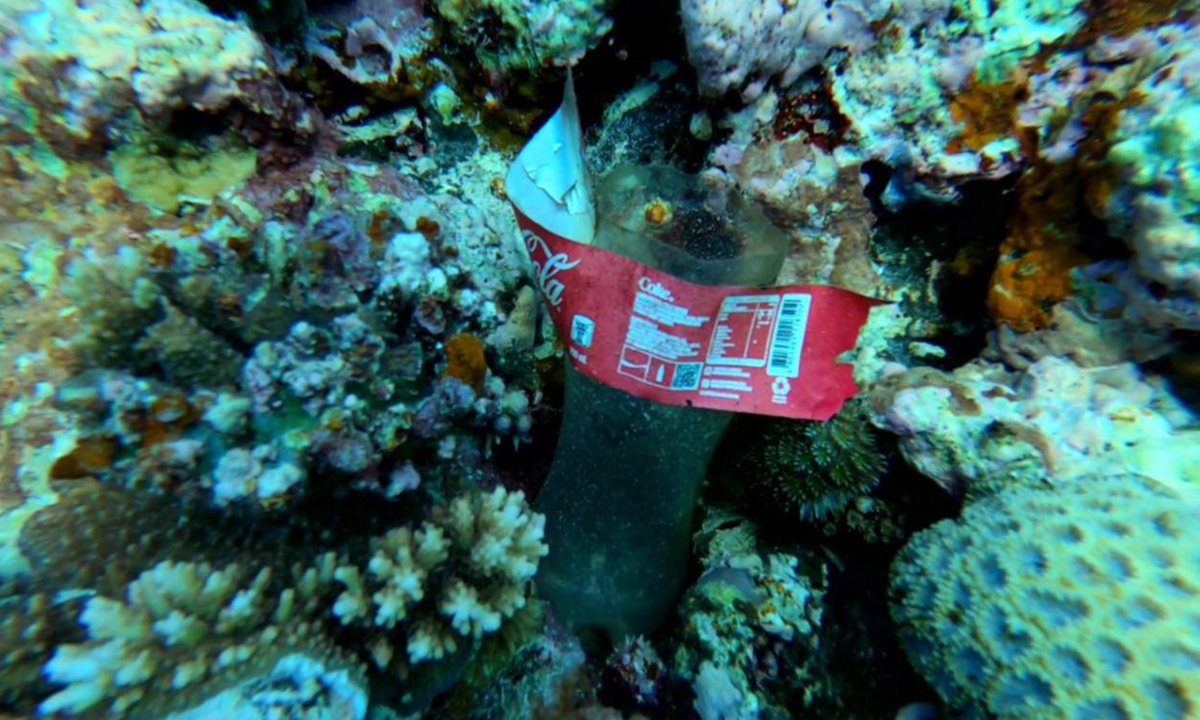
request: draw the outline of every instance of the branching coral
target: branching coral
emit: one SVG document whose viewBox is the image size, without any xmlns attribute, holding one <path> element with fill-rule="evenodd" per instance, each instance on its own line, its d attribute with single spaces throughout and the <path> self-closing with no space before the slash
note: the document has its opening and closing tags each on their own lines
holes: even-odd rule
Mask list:
<svg viewBox="0 0 1200 720">
<path fill-rule="evenodd" d="M 163 561 L 129 583 L 123 599 L 96 595 L 86 602 L 79 618 L 87 633 L 87 642 L 60 645 L 43 669 L 48 680 L 66 686 L 40 703 L 39 712 L 77 715 L 103 703 L 112 714 L 123 714 L 148 697 L 161 702 L 171 697 L 178 708 L 211 694 L 213 685 L 220 687 L 232 676 L 245 677 L 268 671 L 283 655 L 310 651 L 347 669 L 355 663 L 331 650 L 309 622 L 321 606 L 321 598 L 332 586 L 335 556 L 327 553 L 310 568 L 295 567 L 282 584 L 272 582 L 273 569 L 265 567 L 252 575 L 250 569 L 234 564 L 219 569 L 205 563 Z M 207 691 L 195 693 L 207 684 Z"/>
<path fill-rule="evenodd" d="M 547 549 L 542 540 L 544 518 L 530 511 L 521 492 L 468 493 L 436 511 L 415 530 L 403 525 L 373 539 L 369 558 L 354 543 L 344 555 L 302 530 L 298 547 L 285 547 L 243 528 L 244 541 L 211 542 L 224 522 L 209 510 L 182 511 L 176 501 L 155 495 L 80 485 L 27 521 L 21 538 L 32 570 L 8 589 L 16 594 L 0 603 L 0 656 L 7 657 L 15 677 L 37 678 L 39 669 L 46 682 L 0 683 L 0 692 L 13 708 L 69 715 L 102 716 L 129 713 L 161 716 L 214 701 L 225 689 L 239 687 L 219 703 L 243 702 L 265 678 L 317 673 L 328 686 L 321 699 L 359 708 L 347 717 L 362 717 L 363 659 L 420 687 L 409 664 L 428 668 L 451 656 L 466 660 L 484 636 L 494 634 L 526 605 L 528 585 Z M 404 655 L 393 662 L 394 645 L 404 646 Z M 457 662 L 435 672 L 462 672 Z"/>
<path fill-rule="evenodd" d="M 78 614 L 82 601 L 78 599 L 62 602 L 44 593 L 36 593 L 23 596 L 11 596 L 0 600 L 0 660 L 5 670 L 0 675 L 0 704 L 7 709 L 24 708 L 33 709 L 27 698 L 32 694 L 47 696 L 52 688 L 42 675 L 42 666 L 49 659 L 55 642 L 82 640 L 80 630 L 72 627 L 74 617 Z"/>
<path fill-rule="evenodd" d="M 521 492 L 509 493 L 500 487 L 489 494 L 458 498 L 416 530 L 400 527 L 373 541 L 373 555 L 364 574 L 355 566 L 343 565 L 336 570 L 336 577 L 345 588 L 332 610 L 342 623 L 387 628 L 406 627 L 405 653 L 409 664 L 438 659 L 457 652 L 461 639 L 476 640 L 499 629 L 502 622 L 525 606 L 527 585 L 536 572 L 539 559 L 549 551 L 543 540 L 544 517 L 530 511 Z M 374 658 L 378 666 L 387 667 L 394 656 L 390 640 L 376 647 Z"/>
<path fill-rule="evenodd" d="M 492 483 L 483 455 L 494 436 L 528 436 L 535 379 L 518 384 L 485 360 L 509 302 L 527 281 L 508 213 L 477 207 L 451 181 L 427 184 L 430 162 L 404 166 L 344 161 L 328 143 L 276 154 L 274 130 L 312 138 L 316 114 L 271 113 L 287 98 L 267 48 L 241 18 L 222 19 L 191 0 L 18 1 L 0 9 L 0 86 L 7 101 L 0 111 L 0 213 L 20 241 L 0 252 L 3 298 L 0 406 L 0 659 L 0 705 L 18 715 L 251 717 L 200 701 L 242 702 L 270 708 L 283 692 L 300 699 L 296 715 L 358 717 L 365 713 L 363 661 L 391 642 L 450 675 L 473 648 L 519 611 L 541 554 L 541 521 L 518 494 L 465 498 L 429 517 L 424 511 L 461 467 Z M 399 518 L 437 528 L 446 553 L 425 574 L 421 601 L 391 587 L 393 623 L 343 625 L 334 610 L 345 579 L 354 571 L 367 587 L 401 573 L 404 531 L 385 533 Z M 434 418 L 427 436 L 410 433 L 413 416 L 437 390 L 448 337 L 472 337 L 463 415 Z M 375 75 L 369 25 L 363 24 L 340 59 L 351 69 Z M 366 490 L 378 493 L 362 527 L 314 521 L 358 507 Z M 530 334 L 537 296 L 527 292 L 516 334 Z M 331 700 L 339 672 L 349 693 Z"/>
</svg>

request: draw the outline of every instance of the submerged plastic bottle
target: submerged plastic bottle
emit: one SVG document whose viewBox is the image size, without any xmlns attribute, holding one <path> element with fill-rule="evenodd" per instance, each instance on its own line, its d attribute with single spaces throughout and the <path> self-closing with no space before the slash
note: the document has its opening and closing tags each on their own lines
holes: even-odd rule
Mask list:
<svg viewBox="0 0 1200 720">
<path fill-rule="evenodd" d="M 546 516 L 546 538 L 551 553 L 543 560 L 538 580 L 539 594 L 549 600 L 557 617 L 574 630 L 600 629 L 615 641 L 628 634 L 652 632 L 667 615 L 682 589 L 687 570 L 693 511 L 711 457 L 732 415 L 726 412 L 664 405 L 637 398 L 580 374 L 568 361 L 564 421 L 554 463 L 536 505 Z M 736 193 L 706 187 L 700 178 L 665 167 L 622 167 L 609 174 L 596 195 L 600 215 L 595 245 L 696 284 L 755 286 L 774 282 L 787 250 L 787 236 L 768 221 L 759 208 Z"/>
</svg>

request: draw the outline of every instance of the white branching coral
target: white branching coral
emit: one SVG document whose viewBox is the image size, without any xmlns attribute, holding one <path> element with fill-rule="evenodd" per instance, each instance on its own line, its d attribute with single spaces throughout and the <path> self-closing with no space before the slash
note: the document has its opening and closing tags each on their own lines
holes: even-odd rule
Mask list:
<svg viewBox="0 0 1200 720">
<path fill-rule="evenodd" d="M 523 493 L 497 488 L 493 492 L 458 498 L 415 531 L 405 526 L 391 531 L 373 543 L 374 553 L 364 573 L 350 564 L 338 568 L 333 576 L 346 587 L 332 610 L 343 624 L 360 623 L 389 628 L 407 622 L 407 657 L 412 663 L 441 658 L 458 649 L 458 638 L 477 639 L 496 630 L 526 604 L 526 584 L 534 577 L 540 560 L 548 551 L 544 538 L 544 516 L 531 512 Z M 386 665 L 392 658 L 390 647 L 376 655 L 376 662 Z"/>
<path fill-rule="evenodd" d="M 548 548 L 543 542 L 545 517 L 529 511 L 523 492 L 509 493 L 502 488 L 496 488 L 491 494 L 457 499 L 450 506 L 447 526 L 456 547 L 469 550 L 471 566 L 475 572 L 484 575 L 500 575 L 513 583 L 519 583 L 532 578 L 536 573 L 540 558 L 548 553 Z"/>
<path fill-rule="evenodd" d="M 203 681 L 237 674 L 239 667 L 270 661 L 284 648 L 306 632 L 307 624 L 290 622 L 314 611 L 318 598 L 332 586 L 336 558 L 328 553 L 309 569 L 294 568 L 291 579 L 282 590 L 272 582 L 272 570 L 267 566 L 251 576 L 247 569 L 234 563 L 218 570 L 206 563 L 163 561 L 128 584 L 124 600 L 97 595 L 88 600 L 78 619 L 87 632 L 87 642 L 60 645 L 42 670 L 47 679 L 66 686 L 40 703 L 41 714 L 80 714 L 108 701 L 111 714 L 123 714 L 146 696 L 178 692 Z"/>
<path fill-rule="evenodd" d="M 406 618 L 408 608 L 424 598 L 424 583 L 428 574 L 448 557 L 444 537 L 439 529 L 427 523 L 413 534 L 407 526 L 391 531 L 380 540 L 374 556 L 368 565 L 369 575 L 384 584 L 372 597 L 377 609 L 373 623 L 390 628 Z"/>
</svg>

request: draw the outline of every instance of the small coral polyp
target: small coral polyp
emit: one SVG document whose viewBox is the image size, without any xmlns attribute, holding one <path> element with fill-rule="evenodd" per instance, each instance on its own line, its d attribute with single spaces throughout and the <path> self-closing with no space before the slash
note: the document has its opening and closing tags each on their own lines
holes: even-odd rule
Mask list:
<svg viewBox="0 0 1200 720">
<path fill-rule="evenodd" d="M 774 419 L 755 419 L 735 428 L 723 447 L 729 456 L 723 461 L 718 461 L 716 477 L 727 485 L 745 486 L 734 491 L 746 497 L 761 496 L 781 505 L 807 522 L 818 523 L 836 519 L 857 499 L 866 497 L 877 486 L 886 470 L 886 459 L 859 403 L 850 403 L 828 423 Z"/>
</svg>

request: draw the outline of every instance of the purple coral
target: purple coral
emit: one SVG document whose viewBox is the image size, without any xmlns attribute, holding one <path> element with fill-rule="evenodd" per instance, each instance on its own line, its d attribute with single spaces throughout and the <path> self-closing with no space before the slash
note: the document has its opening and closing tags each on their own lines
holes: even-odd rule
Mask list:
<svg viewBox="0 0 1200 720">
<path fill-rule="evenodd" d="M 379 279 L 379 270 L 371 254 L 371 240 L 355 219 L 343 213 L 334 213 L 318 220 L 301 243 L 300 268 L 297 279 L 299 287 L 305 294 L 306 299 L 323 308 L 351 307 L 357 304 L 358 296 L 373 289 Z"/>
</svg>

